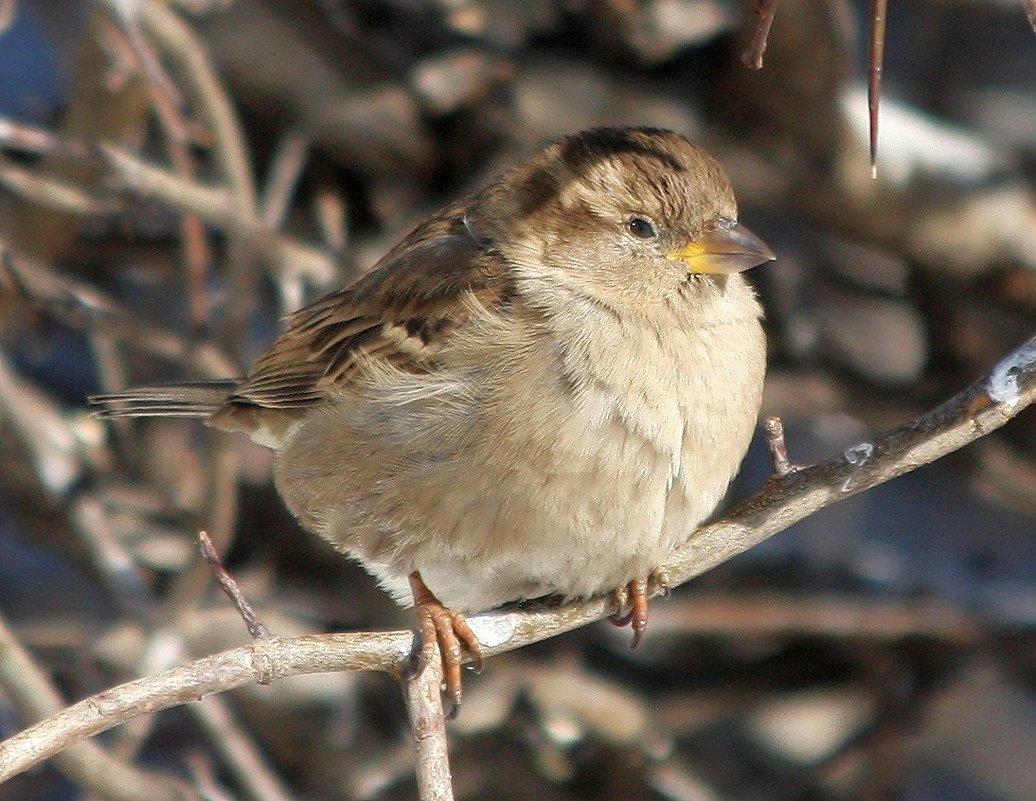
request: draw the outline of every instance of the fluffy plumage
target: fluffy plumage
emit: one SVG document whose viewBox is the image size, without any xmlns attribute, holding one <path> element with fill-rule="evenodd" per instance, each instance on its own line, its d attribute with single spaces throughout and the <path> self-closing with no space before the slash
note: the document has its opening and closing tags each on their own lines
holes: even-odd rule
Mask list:
<svg viewBox="0 0 1036 801">
<path fill-rule="evenodd" d="M 766 353 L 758 304 L 739 271 L 772 258 L 766 246 L 739 225 L 731 184 L 716 161 L 675 133 L 647 129 L 598 129 L 562 140 L 421 224 L 360 280 L 296 313 L 247 378 L 231 386 L 154 389 L 111 396 L 113 414 L 198 413 L 220 428 L 243 431 L 277 451 L 276 484 L 299 521 L 363 563 L 404 604 L 412 599 L 407 577 L 415 570 L 446 607 L 466 612 L 546 594 L 585 598 L 648 576 L 717 505 L 748 447 L 760 403 Z"/>
</svg>

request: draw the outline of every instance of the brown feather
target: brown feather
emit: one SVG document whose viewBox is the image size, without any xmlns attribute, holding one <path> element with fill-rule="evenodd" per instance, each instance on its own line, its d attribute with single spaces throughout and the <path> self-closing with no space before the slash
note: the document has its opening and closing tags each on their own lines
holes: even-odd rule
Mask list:
<svg viewBox="0 0 1036 801">
<path fill-rule="evenodd" d="M 287 318 L 288 329 L 260 356 L 251 374 L 239 384 L 212 421 L 217 427 L 250 431 L 256 417 L 242 413 L 244 406 L 283 411 L 291 418 L 351 385 L 361 360 L 381 360 L 405 372 L 422 373 L 434 368 L 434 357 L 450 334 L 465 323 L 471 308 L 465 298 L 474 298 L 486 308 L 496 312 L 510 297 L 510 281 L 496 253 L 474 238 L 464 222 L 464 203 L 455 203 L 422 225 L 394 248 L 368 274 L 348 288 L 331 293 Z"/>
</svg>

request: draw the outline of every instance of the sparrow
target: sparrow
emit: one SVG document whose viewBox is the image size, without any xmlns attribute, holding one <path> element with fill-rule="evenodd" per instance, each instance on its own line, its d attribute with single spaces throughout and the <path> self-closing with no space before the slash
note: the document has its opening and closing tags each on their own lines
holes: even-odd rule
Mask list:
<svg viewBox="0 0 1036 801">
<path fill-rule="evenodd" d="M 741 272 L 775 258 L 769 248 L 739 222 L 730 181 L 716 159 L 675 132 L 647 128 L 598 128 L 561 138 L 475 192 L 430 216 L 386 254 L 368 274 L 287 317 L 287 326 L 244 379 L 144 388 L 94 397 L 110 417 L 179 416 L 204 418 L 217 429 L 242 432 L 276 452 L 274 483 L 299 523 L 362 564 L 399 603 L 416 607 L 423 654 L 441 650 L 448 696 L 460 708 L 463 650 L 480 661 L 480 643 L 463 615 L 548 594 L 574 600 L 614 592 L 638 642 L 646 629 L 649 592 L 666 588 L 665 559 L 717 507 L 745 454 L 755 429 L 765 372 L 765 342 L 759 302 Z"/>
</svg>

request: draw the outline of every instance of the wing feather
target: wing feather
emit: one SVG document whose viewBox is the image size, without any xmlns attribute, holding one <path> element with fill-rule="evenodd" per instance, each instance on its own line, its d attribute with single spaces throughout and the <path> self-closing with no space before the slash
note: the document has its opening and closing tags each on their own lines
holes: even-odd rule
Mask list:
<svg viewBox="0 0 1036 801">
<path fill-rule="evenodd" d="M 368 274 L 348 288 L 331 293 L 288 317 L 286 330 L 259 358 L 252 373 L 237 386 L 214 422 L 236 427 L 232 420 L 244 406 L 283 410 L 293 416 L 346 388 L 355 380 L 358 365 L 369 360 L 382 361 L 414 374 L 435 370 L 435 357 L 452 333 L 465 323 L 470 313 L 472 295 L 489 310 L 498 309 L 512 297 L 512 285 L 500 257 L 472 235 L 464 220 L 462 204 L 455 204 L 414 231 L 390 252 Z"/>
</svg>

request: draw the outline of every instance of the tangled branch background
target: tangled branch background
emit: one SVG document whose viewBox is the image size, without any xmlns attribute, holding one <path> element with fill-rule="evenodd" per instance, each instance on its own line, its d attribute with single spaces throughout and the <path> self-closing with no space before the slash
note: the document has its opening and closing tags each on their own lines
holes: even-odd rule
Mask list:
<svg viewBox="0 0 1036 801">
<path fill-rule="evenodd" d="M 972 1 L 897 3 L 888 22 L 877 180 L 870 179 L 867 79 L 869 9 L 833 0 L 781 0 L 760 71 L 741 63 L 757 27 L 750 8 L 716 0 L 529 2 L 84 1 L 3 3 L 0 128 L 0 740 L 86 696 L 96 716 L 114 715 L 128 697 L 97 693 L 249 642 L 246 629 L 194 549 L 197 531 L 205 528 L 275 640 L 324 632 L 406 628 L 410 621 L 360 571 L 294 525 L 271 489 L 266 451 L 182 421 L 103 424 L 85 410 L 85 394 L 144 382 L 236 375 L 276 333 L 278 317 L 364 271 L 413 222 L 555 135 L 599 124 L 651 124 L 676 129 L 715 151 L 733 176 L 745 220 L 780 253 L 779 263 L 753 277 L 767 308 L 772 363 L 763 414 L 783 417 L 792 461 L 825 465 L 765 485 L 773 470 L 762 436 L 750 455 L 730 503 L 760 491 L 775 504 L 810 480 L 847 499 L 816 514 L 721 566 L 656 604 L 644 646 L 630 653 L 625 635 L 598 624 L 491 658 L 483 675 L 467 677 L 464 714 L 449 727 L 452 792 L 461 799 L 1036 798 L 1036 697 L 1033 693 L 1036 543 L 1036 422 L 1030 409 L 956 455 L 864 494 L 886 461 L 913 468 L 917 452 L 891 453 L 875 439 L 983 379 L 913 432 L 926 447 L 953 421 L 977 438 L 1031 401 L 1036 296 L 1036 39 L 1021 9 Z M 398 632 L 363 642 L 385 672 L 331 672 L 243 687 L 264 674 L 250 661 L 238 690 L 131 721 L 1 785 L 0 798 L 417 798 L 405 699 L 398 686 L 409 637 Z M 533 628 L 570 613 L 550 609 L 516 614 Z M 609 611 L 589 604 L 559 626 L 572 629 Z M 733 507 L 727 521 L 757 514 L 755 502 Z"/>
</svg>

